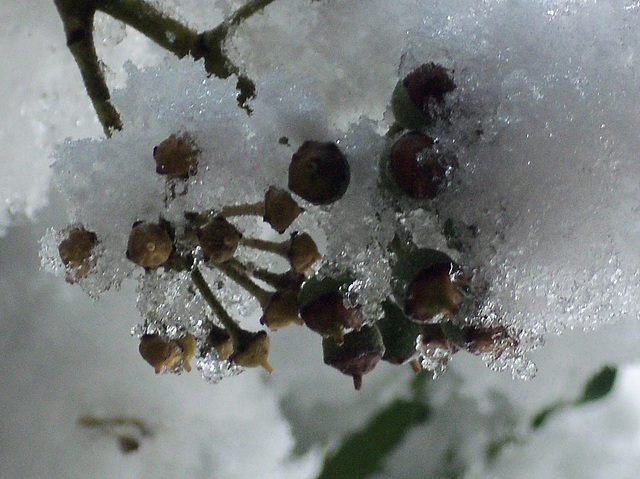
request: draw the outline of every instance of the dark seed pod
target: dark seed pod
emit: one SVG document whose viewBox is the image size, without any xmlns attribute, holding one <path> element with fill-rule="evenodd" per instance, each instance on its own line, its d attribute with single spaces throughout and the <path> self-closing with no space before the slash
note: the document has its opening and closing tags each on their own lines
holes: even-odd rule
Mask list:
<svg viewBox="0 0 640 479">
<path fill-rule="evenodd" d="M 354 387 L 359 390 L 362 384 L 362 376 L 373 370 L 383 355 L 385 350 L 380 332 L 375 325 L 371 326 L 365 325 L 358 331 L 352 331 L 344 336 L 344 342 L 341 346 L 331 337 L 322 339 L 324 363 L 333 367 L 345 374 L 353 377 Z"/>
<path fill-rule="evenodd" d="M 168 260 L 173 250 L 171 238 L 165 226 L 161 224 L 142 222 L 135 222 L 131 231 L 129 237 L 126 255 L 129 260 L 145 268 L 154 268 L 160 266 Z"/>
<path fill-rule="evenodd" d="M 428 136 L 418 132 L 410 132 L 401 137 L 394 143 L 389 152 L 387 168 L 389 174 L 399 188 L 406 194 L 415 199 L 433 198 L 437 195 L 439 187 L 443 184 L 446 178 L 447 166 L 445 158 L 434 149 L 434 140 Z"/>
<path fill-rule="evenodd" d="M 396 85 L 392 97 L 392 109 L 397 122 L 407 129 L 419 129 L 433 123 L 436 119 L 446 117 L 446 112 L 444 108 L 444 98 L 446 94 L 452 92 L 456 87 L 449 70 L 440 65 L 432 63 L 425 63 L 410 73 Z"/>
<path fill-rule="evenodd" d="M 305 141 L 293 156 L 289 168 L 288 186 L 290 190 L 304 199 L 316 205 L 329 204 L 338 200 L 346 193 L 350 180 L 350 170 L 349 163 L 336 144 L 331 142 Z"/>
<path fill-rule="evenodd" d="M 223 217 L 219 216 L 210 221 L 198 231 L 197 235 L 204 254 L 205 261 L 210 261 L 214 263 L 222 263 L 231 259 L 234 255 L 240 241 L 242 235 L 237 228 Z"/>
<path fill-rule="evenodd" d="M 420 325 L 415 322 L 409 320 L 404 314 L 399 306 L 389 300 L 385 300 L 382 304 L 384 312 L 384 317 L 376 323 L 382 336 L 385 348 L 385 352 L 382 359 L 393 364 L 404 364 L 417 358 L 419 354 L 417 348 L 417 341 L 421 331 Z"/>
<path fill-rule="evenodd" d="M 59 253 L 64 265 L 67 267 L 67 281 L 73 283 L 79 279 L 87 276 L 90 269 L 90 259 L 92 251 L 98 242 L 96 234 L 81 227 L 70 230 L 67 234 L 66 238 L 61 241 L 58 248 Z"/>
<path fill-rule="evenodd" d="M 167 175 L 169 179 L 178 178 L 185 179 L 196 174 L 197 170 L 199 151 L 196 147 L 192 138 L 187 133 L 180 136 L 173 134 L 153 149 L 153 154 L 156 164 L 156 173 L 163 175 Z"/>
<path fill-rule="evenodd" d="M 286 190 L 271 186 L 266 193 L 264 204 L 264 221 L 270 224 L 274 230 L 281 234 L 291 225 L 291 223 L 305 210 L 300 207 Z"/>
</svg>

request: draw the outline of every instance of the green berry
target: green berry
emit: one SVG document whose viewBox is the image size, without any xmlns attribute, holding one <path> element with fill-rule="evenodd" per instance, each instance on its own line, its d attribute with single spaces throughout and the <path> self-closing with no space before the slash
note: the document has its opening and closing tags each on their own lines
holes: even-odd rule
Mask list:
<svg viewBox="0 0 640 479">
<path fill-rule="evenodd" d="M 352 376 L 355 389 L 360 390 L 362 383 L 362 376 L 373 370 L 384 354 L 385 348 L 380 332 L 376 326 L 365 325 L 358 331 L 352 331 L 344 336 L 344 342 L 341 346 L 332 337 L 324 338 L 322 343 L 324 363 L 337 369 L 344 374 Z"/>
<path fill-rule="evenodd" d="M 329 142 L 305 141 L 293 156 L 289 168 L 288 186 L 290 190 L 307 201 L 317 205 L 333 203 L 341 198 L 347 190 L 350 180 L 350 167 L 346 158 L 335 143 Z"/>
</svg>

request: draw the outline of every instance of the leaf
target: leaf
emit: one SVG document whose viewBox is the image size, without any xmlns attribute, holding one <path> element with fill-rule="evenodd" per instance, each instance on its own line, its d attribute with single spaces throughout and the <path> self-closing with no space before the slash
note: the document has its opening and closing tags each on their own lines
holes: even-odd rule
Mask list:
<svg viewBox="0 0 640 479">
<path fill-rule="evenodd" d="M 381 411 L 361 430 L 350 435 L 342 444 L 339 449 L 325 460 L 324 466 L 317 479 L 365 479 L 380 471 L 383 463 L 387 455 L 392 452 L 411 428 L 426 421 L 430 415 L 430 408 L 421 401 L 414 400 L 396 399 Z"/>
<path fill-rule="evenodd" d="M 610 393 L 614 385 L 617 374 L 617 368 L 608 366 L 606 366 L 588 380 L 581 397 L 576 401 L 576 405 L 579 405 L 593 401 L 600 400 Z"/>
<path fill-rule="evenodd" d="M 568 403 L 565 401 L 559 401 L 555 403 L 544 408 L 535 415 L 532 420 L 531 425 L 531 429 L 535 430 L 541 427 L 551 415 L 568 406 Z"/>
</svg>

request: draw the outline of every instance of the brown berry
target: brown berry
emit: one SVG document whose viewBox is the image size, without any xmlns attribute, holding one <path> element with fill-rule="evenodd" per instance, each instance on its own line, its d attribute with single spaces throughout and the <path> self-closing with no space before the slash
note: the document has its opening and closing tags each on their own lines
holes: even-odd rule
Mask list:
<svg viewBox="0 0 640 479">
<path fill-rule="evenodd" d="M 242 235 L 237 228 L 223 217 L 219 216 L 210 221 L 198 231 L 197 235 L 204 254 L 205 261 L 210 261 L 214 263 L 222 263 L 227 261 L 234 256 Z"/>
<path fill-rule="evenodd" d="M 187 133 L 180 136 L 173 134 L 154 148 L 153 155 L 156 162 L 156 171 L 158 174 L 167 175 L 169 179 L 178 178 L 185 179 L 196 174 L 197 170 L 199 151 L 196 147 L 194 141 Z"/>
<path fill-rule="evenodd" d="M 346 193 L 350 180 L 350 170 L 349 163 L 336 144 L 331 142 L 310 141 L 305 141 L 293 156 L 289 168 L 289 174 L 288 185 L 289 189 L 302 198 L 316 205 L 329 204 L 338 200 Z"/>
<path fill-rule="evenodd" d="M 155 268 L 166 262 L 169 258 L 173 250 L 172 241 L 165 225 L 156 223 L 140 222 L 135 222 L 131 231 L 129 237 L 126 255 L 129 260 L 145 268 Z"/>
<path fill-rule="evenodd" d="M 396 141 L 389 152 L 388 171 L 397 186 L 405 193 L 414 199 L 433 198 L 437 195 L 439 187 L 443 184 L 446 178 L 447 165 L 445 159 L 434 148 L 434 140 L 428 136 L 418 132 L 409 132 Z"/>
<path fill-rule="evenodd" d="M 241 330 L 236 333 L 234 341 L 234 354 L 229 358 L 231 362 L 246 367 L 262 367 L 270 373 L 274 370 L 268 360 L 270 345 L 269 335 L 264 331 L 252 332 Z"/>
<path fill-rule="evenodd" d="M 191 334 L 177 340 L 168 340 L 158 335 L 146 334 L 142 336 L 139 347 L 139 351 L 141 355 L 154 369 L 156 374 L 166 371 L 173 372 L 178 372 L 184 369 L 190 372 L 191 368 L 189 362 L 192 358 L 195 352 L 195 339 Z"/>
<path fill-rule="evenodd" d="M 222 360 L 228 359 L 233 353 L 233 342 L 230 334 L 223 328 L 212 324 L 208 335 L 206 344 L 208 348 L 212 348 L 216 350 L 218 357 Z"/>
</svg>

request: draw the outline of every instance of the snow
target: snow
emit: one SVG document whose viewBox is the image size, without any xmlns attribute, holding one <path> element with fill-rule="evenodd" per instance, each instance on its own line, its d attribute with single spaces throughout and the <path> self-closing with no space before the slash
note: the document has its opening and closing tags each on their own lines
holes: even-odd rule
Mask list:
<svg viewBox="0 0 640 479">
<path fill-rule="evenodd" d="M 207 80 L 202 64 L 169 58 L 136 33 L 104 16 L 97 19 L 98 45 L 125 129 L 104 141 L 64 41 L 61 25 L 50 2 L 32 1 L 0 5 L 0 18 L 12 18 L 2 38 L 8 70 L 0 76 L 0 140 L 4 173 L 0 179 L 2 248 L 3 348 L 9 354 L 2 369 L 3 403 L 0 476 L 69 477 L 84 469 L 101 478 L 117 468 L 125 478 L 215 472 L 215 477 L 311 477 L 320 466 L 321 443 L 314 443 L 310 453 L 288 465 L 287 456 L 296 439 L 296 421 L 305 416 L 330 441 L 359 424 L 387 399 L 400 392 L 408 377 L 383 364 L 372 373 L 358 399 L 336 372 L 320 365 L 319 344 L 301 330 L 273 334 L 274 376 L 265 381 L 252 371 L 213 386 L 191 375 L 156 377 L 136 353 L 137 341 L 128 334 L 142 316 L 173 317 L 157 325 L 196 332 L 202 325 L 203 302 L 186 290 L 184 274 L 145 274 L 124 256 L 127 234 L 135 220 L 181 220 L 183 212 L 259 200 L 268 185 L 286 186 L 286 169 L 292 153 L 306 138 L 337 142 L 352 162 L 352 185 L 341 203 L 326 208 L 303 204 L 307 211 L 293 226 L 312 233 L 326 257 L 320 275 L 350 266 L 359 276 L 353 287 L 354 301 L 389 295 L 389 260 L 385 247 L 398 223 L 411 230 L 417 245 L 445 247 L 438 214 L 475 229 L 466 251 L 450 253 L 473 274 L 474 286 L 487 289 L 477 321 L 512 325 L 519 331 L 523 351 L 538 365 L 538 377 L 524 383 L 486 369 L 476 356 L 457 354 L 440 381 L 437 420 L 414 431 L 387 462 L 395 477 L 415 477 L 416 471 L 431 471 L 448 444 L 458 444 L 460 457 L 471 463 L 482 463 L 479 451 L 509 420 L 522 421 L 558 397 L 571 397 L 600 365 L 637 362 L 638 273 L 637 140 L 638 120 L 638 4 L 618 1 L 433 1 L 426 10 L 419 1 L 309 2 L 278 1 L 237 29 L 228 47 L 233 58 L 259 86 L 251 117 L 235 106 L 235 81 Z M 479 477 L 631 477 L 637 473 L 637 370 L 628 365 L 611 399 L 557 416 L 524 446 L 507 449 L 492 469 L 479 467 Z M 376 192 L 377 159 L 386 144 L 382 135 L 393 119 L 388 103 L 395 82 L 424 61 L 436 61 L 453 70 L 457 88 L 447 101 L 453 116 L 428 131 L 459 159 L 450 186 L 432 203 L 388 202 Z M 78 288 L 36 271 L 37 239 L 44 235 L 42 253 L 48 270 L 64 274 L 55 246 L 68 223 L 85 225 L 101 238 L 94 275 L 78 283 L 100 302 L 91 303 Z M 188 194 L 165 204 L 166 181 L 154 173 L 152 147 L 176 131 L 192 133 L 204 154 L 198 176 L 189 180 Z M 82 413 L 141 415 L 160 431 L 133 457 L 119 457 L 114 442 L 74 426 Z M 239 3 L 175 1 L 158 4 L 200 29 L 214 24 Z M 258 304 L 245 293 L 227 285 L 224 300 L 247 327 L 255 326 Z M 310 420 L 318 403 L 346 411 L 324 425 Z M 221 378 L 217 361 L 197 363 L 214 380 Z M 69 203 L 46 194 L 52 175 Z M 256 222 L 242 226 L 258 236 L 267 234 Z M 42 214 L 35 225 L 14 226 L 24 216 L 33 219 Z M 379 312 L 375 301 L 365 301 L 370 318 Z M 298 416 L 283 418 L 284 404 Z M 529 468 L 534 460 L 550 467 Z M 245 450 L 261 452 L 248 460 Z M 222 279 L 209 271 L 211 283 Z M 510 412 L 498 420 L 495 411 Z"/>
</svg>

